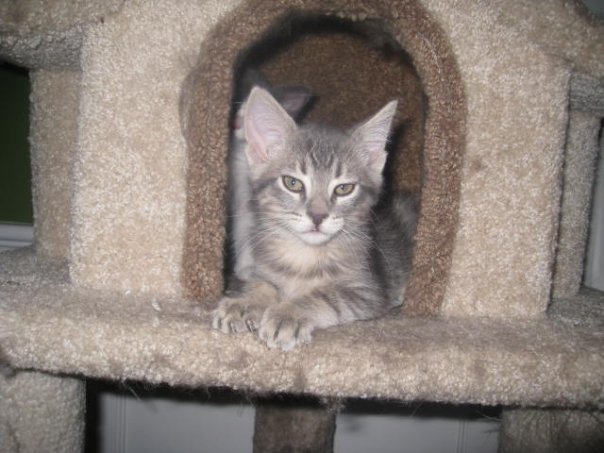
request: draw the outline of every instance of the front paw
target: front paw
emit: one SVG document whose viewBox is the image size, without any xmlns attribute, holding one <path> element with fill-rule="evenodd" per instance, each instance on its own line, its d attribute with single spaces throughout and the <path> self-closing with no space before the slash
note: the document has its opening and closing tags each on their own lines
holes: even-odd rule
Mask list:
<svg viewBox="0 0 604 453">
<path fill-rule="evenodd" d="M 255 332 L 260 324 L 260 320 L 264 311 L 264 307 L 251 305 L 245 298 L 238 298 L 224 297 L 219 303 L 217 308 L 213 312 L 212 327 L 225 333 Z"/>
<path fill-rule="evenodd" d="M 269 348 L 278 348 L 287 351 L 291 350 L 298 345 L 304 343 L 309 343 L 311 340 L 311 335 L 314 328 L 313 324 L 307 319 L 296 313 L 296 309 L 290 305 L 286 304 L 281 304 L 268 308 L 262 318 L 258 334 L 261 339 L 266 342 Z"/>
</svg>

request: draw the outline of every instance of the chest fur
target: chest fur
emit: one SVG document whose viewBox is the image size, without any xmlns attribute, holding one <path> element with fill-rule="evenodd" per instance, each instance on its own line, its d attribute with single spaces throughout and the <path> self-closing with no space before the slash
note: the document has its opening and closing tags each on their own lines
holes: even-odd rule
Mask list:
<svg viewBox="0 0 604 453">
<path fill-rule="evenodd" d="M 333 244 L 315 247 L 306 245 L 299 242 L 275 238 L 268 243 L 264 244 L 257 255 L 257 271 L 278 287 L 283 297 L 287 297 L 298 294 L 308 292 L 317 287 L 331 284 L 343 278 L 350 278 L 351 273 L 358 273 L 360 266 L 360 262 L 355 266 L 351 266 L 351 257 L 349 253 Z"/>
</svg>

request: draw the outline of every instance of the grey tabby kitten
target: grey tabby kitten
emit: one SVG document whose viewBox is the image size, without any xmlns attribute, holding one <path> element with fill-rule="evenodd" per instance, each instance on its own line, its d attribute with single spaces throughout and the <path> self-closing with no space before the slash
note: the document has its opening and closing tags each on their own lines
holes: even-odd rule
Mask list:
<svg viewBox="0 0 604 453">
<path fill-rule="evenodd" d="M 415 227 L 415 199 L 398 197 L 388 204 L 376 208 L 382 187 L 382 173 L 386 158 L 385 147 L 397 103 L 393 100 L 367 121 L 346 132 L 315 125 L 299 126 L 267 91 L 255 87 L 249 96 L 244 113 L 245 152 L 249 166 L 251 185 L 250 209 L 254 216 L 252 249 L 254 265 L 241 293 L 224 297 L 213 314 L 213 327 L 226 333 L 255 332 L 269 347 L 290 350 L 299 344 L 309 342 L 314 329 L 380 316 L 401 303 L 409 272 Z"/>
<path fill-rule="evenodd" d="M 245 151 L 247 144 L 243 128 L 244 114 L 246 103 L 245 99 L 240 105 L 235 115 L 229 153 L 229 202 L 230 234 L 232 242 L 234 265 L 234 275 L 240 280 L 246 280 L 250 278 L 253 264 L 253 259 L 250 234 L 252 230 L 254 221 L 253 216 L 249 208 L 250 199 L 252 195 L 249 180 L 249 166 Z M 261 86 L 271 92 L 288 114 L 294 117 L 298 116 L 311 99 L 311 92 L 303 86 L 271 86 L 267 79 L 257 70 L 250 68 L 244 74 L 242 78 L 242 89 L 243 93 L 249 93 L 253 86 Z"/>
</svg>

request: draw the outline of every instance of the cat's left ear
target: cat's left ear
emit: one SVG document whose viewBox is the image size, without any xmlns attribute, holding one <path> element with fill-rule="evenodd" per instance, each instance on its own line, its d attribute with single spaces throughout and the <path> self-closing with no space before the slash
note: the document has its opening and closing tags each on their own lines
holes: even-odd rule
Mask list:
<svg viewBox="0 0 604 453">
<path fill-rule="evenodd" d="M 380 111 L 363 123 L 353 128 L 351 135 L 354 145 L 363 155 L 367 159 L 367 163 L 374 172 L 381 173 L 385 164 L 387 155 L 385 150 L 391 126 L 397 107 L 397 101 L 393 100 L 384 106 Z"/>
<path fill-rule="evenodd" d="M 251 92 L 247 101 L 244 116 L 244 131 L 248 146 L 245 150 L 251 165 L 267 162 L 272 156 L 271 151 L 275 152 L 282 148 L 288 137 L 296 126 L 294 121 L 277 101 L 272 97 L 268 91 L 258 87 L 254 87 Z"/>
</svg>

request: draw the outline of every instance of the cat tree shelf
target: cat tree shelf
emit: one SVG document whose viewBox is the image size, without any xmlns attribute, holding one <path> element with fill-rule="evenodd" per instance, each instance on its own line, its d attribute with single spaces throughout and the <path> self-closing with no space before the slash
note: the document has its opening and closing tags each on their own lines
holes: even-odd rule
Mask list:
<svg viewBox="0 0 604 453">
<path fill-rule="evenodd" d="M 65 268 L 43 264 L 23 251 L 3 255 L 0 267 L 0 316 L 3 321 L 2 342 L 10 346 L 9 361 L 18 368 L 33 368 L 55 373 L 196 387 L 225 386 L 254 393 L 287 392 L 332 396 L 504 405 L 547 406 L 602 409 L 604 405 L 602 334 L 604 323 L 604 294 L 586 290 L 571 300 L 555 301 L 548 318 L 529 320 L 442 318 L 406 318 L 394 314 L 384 319 L 357 323 L 317 332 L 312 343 L 288 353 L 268 349 L 250 334 L 232 336 L 211 330 L 208 312 L 191 301 L 154 295 L 137 295 L 75 288 L 67 282 Z M 15 254 L 23 264 L 15 268 Z"/>
</svg>

